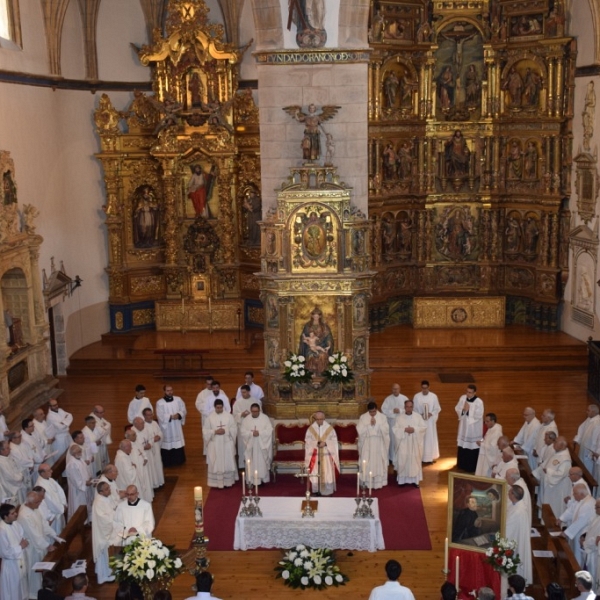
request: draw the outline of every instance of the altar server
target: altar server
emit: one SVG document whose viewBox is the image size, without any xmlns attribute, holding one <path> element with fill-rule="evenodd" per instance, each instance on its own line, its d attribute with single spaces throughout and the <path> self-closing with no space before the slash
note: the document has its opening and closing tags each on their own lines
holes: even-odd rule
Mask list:
<svg viewBox="0 0 600 600">
<path fill-rule="evenodd" d="M 458 417 L 459 423 L 457 442 L 458 447 L 457 456 L 457 467 L 470 473 L 474 473 L 476 469 L 479 452 L 479 447 L 476 443 L 481 440 L 483 435 L 484 402 L 476 395 L 477 387 L 473 384 L 469 384 L 466 389 L 466 393 L 461 396 L 455 408 Z"/>
<path fill-rule="evenodd" d="M 0 598 L 16 600 L 28 600 L 29 596 L 28 574 L 29 570 L 26 554 L 26 549 L 30 543 L 25 539 L 23 528 L 17 521 L 17 511 L 14 505 L 3 503 L 0 507 L 0 557 L 2 561 L 0 569 Z"/>
<path fill-rule="evenodd" d="M 440 457 L 437 427 L 437 422 L 441 408 L 438 397 L 435 393 L 431 392 L 428 379 L 421 382 L 421 391 L 414 395 L 413 400 L 414 406 L 414 410 L 422 416 L 427 426 L 424 439 L 423 454 L 423 463 L 433 463 Z"/>
<path fill-rule="evenodd" d="M 141 384 L 138 384 L 135 389 L 135 393 L 134 398 L 130 401 L 127 414 L 129 423 L 132 424 L 135 417 L 142 416 L 143 410 L 147 408 L 153 409 L 150 400 L 145 396 L 146 392 L 145 386 Z"/>
<path fill-rule="evenodd" d="M 97 486 L 96 495 L 94 499 L 92 510 L 92 542 L 93 556 L 98 583 L 113 582 L 115 578 L 108 564 L 108 548 L 113 542 L 115 536 L 113 531 L 115 515 L 111 499 L 111 490 L 109 484 L 105 482 L 100 482 Z"/>
<path fill-rule="evenodd" d="M 305 437 L 305 462 L 310 478 L 313 493 L 324 496 L 333 494 L 336 489 L 336 470 L 339 474 L 339 452 L 337 435 L 333 427 L 325 419 L 325 414 L 320 411 L 314 414 L 314 421 L 307 430 Z"/>
<path fill-rule="evenodd" d="M 125 545 L 126 540 L 131 536 L 140 535 L 140 536 L 151 537 L 155 526 L 155 521 L 152 509 L 151 504 L 139 497 L 137 487 L 132 485 L 126 489 L 126 499 L 118 505 L 115 511 L 114 538 L 115 545 Z"/>
<path fill-rule="evenodd" d="M 377 410 L 377 404 L 370 401 L 367 407 L 367 412 L 360 416 L 357 426 L 359 457 L 359 470 L 361 483 L 364 487 L 371 485 L 373 489 L 379 489 L 388 484 L 388 461 L 390 440 L 389 435 L 389 428 L 386 416 Z"/>
<path fill-rule="evenodd" d="M 169 385 L 164 385 L 164 396 L 157 402 L 156 409 L 158 421 L 163 434 L 163 438 L 161 444 L 161 451 L 163 463 L 166 467 L 173 466 L 177 466 L 185 463 L 186 459 L 185 454 L 185 441 L 183 433 L 183 426 L 185 423 L 187 411 L 184 401 L 179 397 L 173 395 L 173 388 Z"/>
<path fill-rule="evenodd" d="M 224 402 L 218 398 L 214 404 L 215 411 L 209 415 L 204 424 L 203 431 L 203 436 L 207 444 L 208 482 L 209 487 L 223 488 L 232 486 L 239 479 L 235 456 L 237 429 L 233 416 L 224 410 Z"/>
<path fill-rule="evenodd" d="M 422 460 L 424 437 L 426 429 L 426 425 L 422 417 L 413 410 L 413 403 L 410 399 L 404 403 L 404 413 L 398 416 L 393 429 L 396 446 L 396 454 L 394 465 L 397 472 L 397 481 L 399 485 L 412 484 L 418 487 L 422 478 Z"/>
<path fill-rule="evenodd" d="M 253 399 L 253 402 L 258 403 L 262 410 L 262 401 L 264 397 L 264 393 L 261 387 L 254 382 L 254 375 L 252 371 L 247 371 L 244 376 L 245 384 L 239 387 L 236 393 L 236 403 L 242 396 L 242 389 L 246 386 L 249 388 L 250 394 Z"/>
<path fill-rule="evenodd" d="M 259 483 L 268 483 L 270 480 L 270 472 L 273 455 L 273 427 L 268 416 L 262 414 L 258 403 L 253 403 L 251 407 L 251 414 L 243 419 L 241 426 L 241 436 L 243 440 L 244 450 L 244 456 L 247 467 L 250 460 L 247 472 L 247 477 L 251 479 L 251 483 L 255 483 L 255 477 Z"/>
</svg>

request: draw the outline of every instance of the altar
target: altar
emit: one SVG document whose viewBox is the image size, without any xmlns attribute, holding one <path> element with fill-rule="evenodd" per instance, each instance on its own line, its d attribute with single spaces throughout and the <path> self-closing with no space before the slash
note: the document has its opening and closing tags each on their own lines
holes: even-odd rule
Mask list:
<svg viewBox="0 0 600 600">
<path fill-rule="evenodd" d="M 316 548 L 359 550 L 372 552 L 385 549 L 381 523 L 379 517 L 378 499 L 374 498 L 372 508 L 375 519 L 352 518 L 357 505 L 353 498 L 317 498 L 318 506 L 315 516 L 302 518 L 301 509 L 302 497 L 264 497 L 259 500 L 263 517 L 243 517 L 237 516 L 235 526 L 234 550 L 245 550 L 259 548 L 290 548 L 298 544 L 302 544 Z"/>
</svg>

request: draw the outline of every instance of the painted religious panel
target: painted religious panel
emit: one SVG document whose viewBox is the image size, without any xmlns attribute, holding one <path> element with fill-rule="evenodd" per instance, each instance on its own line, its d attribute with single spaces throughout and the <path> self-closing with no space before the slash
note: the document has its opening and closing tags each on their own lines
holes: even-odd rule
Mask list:
<svg viewBox="0 0 600 600">
<path fill-rule="evenodd" d="M 321 375 L 328 366 L 330 356 L 339 349 L 335 348 L 335 337 L 333 329 L 335 322 L 333 307 L 333 299 L 327 299 L 319 304 L 315 303 L 311 298 L 303 298 L 297 305 L 295 326 L 298 346 L 297 354 L 304 356 L 306 368 L 317 376 Z"/>
<path fill-rule="evenodd" d="M 293 215 L 291 220 L 292 258 L 292 272 L 307 272 L 311 271 L 334 272 L 338 270 L 338 261 L 336 243 L 338 232 L 338 217 L 326 206 L 317 203 L 305 205 Z"/>
<path fill-rule="evenodd" d="M 504 93 L 504 106 L 511 112 L 529 111 L 533 112 L 542 107 L 545 100 L 544 90 L 545 72 L 542 68 L 535 60 L 525 59 L 516 62 L 507 67 L 503 74 L 501 86 Z"/>
<path fill-rule="evenodd" d="M 261 239 L 261 235 L 259 223 L 262 218 L 262 201 L 259 189 L 255 184 L 251 183 L 244 187 L 241 192 L 241 206 L 242 210 L 241 229 L 242 227 L 241 235 L 244 245 L 252 247 L 260 247 Z"/>
<path fill-rule="evenodd" d="M 479 29 L 473 24 L 467 21 L 454 21 L 441 30 L 438 35 L 439 48 L 436 52 L 436 69 L 435 74 L 437 95 L 436 102 L 436 117 L 441 120 L 462 121 L 480 118 L 481 112 L 481 101 L 483 70 L 483 41 Z"/>
<path fill-rule="evenodd" d="M 184 175 L 183 184 L 184 214 L 185 218 L 193 218 L 201 216 L 207 219 L 213 219 L 218 217 L 219 196 L 218 189 L 218 171 L 217 166 L 207 161 L 199 161 L 191 164 Z"/>
<path fill-rule="evenodd" d="M 418 77 L 415 68 L 411 65 L 402 61 L 398 57 L 394 57 L 382 68 L 381 89 L 381 99 L 380 104 L 382 108 L 382 119 L 395 119 L 409 116 L 414 113 L 414 107 L 413 98 L 418 90 Z"/>
<path fill-rule="evenodd" d="M 452 546 L 483 552 L 493 545 L 495 534 L 499 533 L 504 537 L 507 500 L 507 481 L 450 472 L 449 477 L 448 504 L 448 538 Z"/>
<path fill-rule="evenodd" d="M 454 261 L 469 260 L 476 260 L 479 254 L 478 233 L 478 219 L 473 216 L 470 206 L 461 206 L 452 205 L 435 209 L 435 246 L 439 254 L 446 258 Z"/>
<path fill-rule="evenodd" d="M 418 24 L 423 20 L 424 10 L 422 3 L 418 2 L 411 3 L 406 1 L 401 4 L 383 0 L 379 2 L 379 9 L 373 19 L 371 36 L 375 42 L 382 41 L 386 43 L 405 43 L 414 42 L 416 37 Z"/>
</svg>

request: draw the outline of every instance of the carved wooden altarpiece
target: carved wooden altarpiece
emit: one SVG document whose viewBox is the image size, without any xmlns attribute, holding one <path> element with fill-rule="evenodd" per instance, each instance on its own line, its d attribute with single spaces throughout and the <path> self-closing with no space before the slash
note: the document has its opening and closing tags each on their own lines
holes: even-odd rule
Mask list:
<svg viewBox="0 0 600 600">
<path fill-rule="evenodd" d="M 137 92 L 127 111 L 118 112 L 104 94 L 94 117 L 103 150 L 97 156 L 103 165 L 107 199 L 104 208 L 108 233 L 111 331 L 124 332 L 155 325 L 158 330 L 210 330 L 236 328 L 244 305 L 242 297 L 253 297 L 258 305 L 258 286 L 250 274 L 259 268 L 258 221 L 261 215 L 258 116 L 250 90 L 238 91 L 238 67 L 244 51 L 223 42 L 223 26 L 208 22 L 208 9 L 202 0 L 169 0 L 164 36 L 155 30 L 153 43 L 137 50 L 141 62 L 152 69 L 154 96 Z"/>
<path fill-rule="evenodd" d="M 265 410 L 270 416 L 281 419 L 305 418 L 322 409 L 331 418 L 356 418 L 364 412 L 370 391 L 368 308 L 373 274 L 370 270 L 370 225 L 367 217 L 351 205 L 351 191 L 338 177 L 336 167 L 306 163 L 290 169 L 290 176 L 277 194 L 277 206 L 261 224 L 262 242 L 260 283 L 262 304 L 265 308 L 265 363 L 264 378 L 266 386 Z M 322 376 L 330 355 L 342 351 L 348 358 L 355 377 L 351 383 L 332 383 Z M 311 382 L 290 384 L 283 377 L 285 359 L 296 353 L 306 355 L 307 367 L 313 374 Z"/>
</svg>

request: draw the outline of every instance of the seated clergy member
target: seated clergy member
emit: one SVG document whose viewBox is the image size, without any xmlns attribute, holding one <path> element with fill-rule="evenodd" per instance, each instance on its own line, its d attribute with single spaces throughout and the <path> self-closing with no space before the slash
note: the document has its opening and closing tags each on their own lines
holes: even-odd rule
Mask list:
<svg viewBox="0 0 600 600">
<path fill-rule="evenodd" d="M 208 486 L 222 488 L 232 486 L 239 478 L 235 457 L 237 429 L 233 416 L 224 410 L 224 402 L 218 398 L 214 403 L 215 411 L 209 414 L 204 422 L 203 435 L 207 445 L 208 481 Z"/>
<path fill-rule="evenodd" d="M 390 440 L 389 435 L 389 426 L 386 416 L 377 410 L 376 402 L 370 402 L 367 406 L 367 412 L 361 415 L 357 425 L 360 475 L 362 486 L 368 486 L 372 484 L 372 489 L 379 489 L 388 484 L 388 457 Z"/>
<path fill-rule="evenodd" d="M 422 478 L 422 459 L 424 439 L 426 425 L 422 417 L 413 410 L 413 403 L 410 399 L 404 403 L 404 413 L 397 417 L 393 430 L 395 438 L 396 454 L 394 463 L 397 473 L 397 480 L 399 485 L 412 484 L 418 487 Z"/>
<path fill-rule="evenodd" d="M 251 414 L 243 419 L 241 426 L 241 435 L 244 447 L 244 455 L 247 466 L 249 461 L 249 469 L 247 473 L 248 477 L 254 478 L 255 473 L 259 483 L 268 483 L 270 479 L 270 471 L 273 455 L 273 428 L 270 420 L 268 416 L 261 412 L 260 407 L 258 403 L 253 403 L 251 407 Z"/>
<path fill-rule="evenodd" d="M 310 478 L 313 493 L 321 495 L 332 495 L 336 488 L 336 469 L 339 473 L 339 455 L 337 434 L 333 428 L 325 419 L 325 414 L 320 411 L 314 414 L 315 420 L 308 429 L 305 436 L 305 461 Z"/>
<path fill-rule="evenodd" d="M 114 528 L 114 545 L 125 545 L 125 541 L 131 536 L 138 536 L 151 537 L 155 526 L 155 522 L 151 504 L 140 498 L 136 486 L 132 485 L 127 487 L 126 492 L 126 500 L 122 501 L 117 507 L 115 511 Z"/>
</svg>

